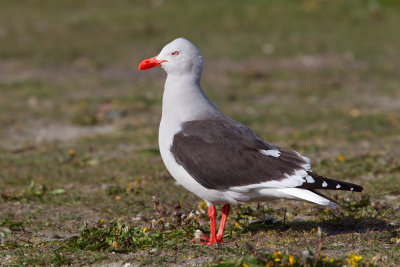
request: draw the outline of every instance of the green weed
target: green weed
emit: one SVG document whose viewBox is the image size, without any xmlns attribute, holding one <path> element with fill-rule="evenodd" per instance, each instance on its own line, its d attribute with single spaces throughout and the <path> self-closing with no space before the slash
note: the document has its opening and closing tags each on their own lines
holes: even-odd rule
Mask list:
<svg viewBox="0 0 400 267">
<path fill-rule="evenodd" d="M 129 225 L 120 221 L 112 223 L 111 225 L 107 227 L 100 221 L 95 227 L 89 227 L 85 222 L 79 237 L 74 237 L 69 241 L 69 245 L 80 249 L 95 250 L 105 250 L 123 253 L 124 252 L 135 251 L 139 249 L 160 248 L 160 249 L 169 247 L 169 248 L 173 247 L 182 242 L 187 242 L 193 234 L 192 227 L 188 228 L 182 228 L 158 230 L 150 230 L 146 227 L 142 227 Z"/>
</svg>

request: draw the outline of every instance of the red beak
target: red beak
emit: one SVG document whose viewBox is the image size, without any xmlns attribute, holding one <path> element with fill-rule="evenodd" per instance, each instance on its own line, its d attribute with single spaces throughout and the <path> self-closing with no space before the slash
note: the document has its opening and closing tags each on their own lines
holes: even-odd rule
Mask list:
<svg viewBox="0 0 400 267">
<path fill-rule="evenodd" d="M 146 59 L 140 62 L 139 66 L 139 70 L 146 70 L 154 67 L 159 66 L 164 62 L 167 62 L 167 60 L 157 60 L 156 57 L 151 57 L 153 58 Z"/>
</svg>

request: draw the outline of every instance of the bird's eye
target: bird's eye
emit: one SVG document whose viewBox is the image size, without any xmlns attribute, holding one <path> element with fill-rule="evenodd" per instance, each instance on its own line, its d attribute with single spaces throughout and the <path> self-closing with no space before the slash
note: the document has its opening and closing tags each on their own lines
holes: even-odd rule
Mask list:
<svg viewBox="0 0 400 267">
<path fill-rule="evenodd" d="M 175 56 L 179 55 L 179 51 L 175 51 L 171 54 L 174 56 Z"/>
</svg>

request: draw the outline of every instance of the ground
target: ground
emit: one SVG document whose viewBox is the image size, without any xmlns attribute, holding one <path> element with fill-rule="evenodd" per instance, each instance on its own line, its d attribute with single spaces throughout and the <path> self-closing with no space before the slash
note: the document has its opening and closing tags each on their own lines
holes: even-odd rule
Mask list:
<svg viewBox="0 0 400 267">
<path fill-rule="evenodd" d="M 0 13 L 0 197 L 0 265 L 7 265 L 147 265 L 186 265 L 237 266 L 312 265 L 316 266 L 361 265 L 395 266 L 400 264 L 400 66 L 399 3 L 395 1 L 358 0 L 340 1 L 305 0 L 301 1 L 203 1 L 190 4 L 184 1 L 79 1 L 54 2 L 45 0 L 24 2 L 2 1 Z M 253 129 L 263 138 L 280 146 L 292 148 L 311 158 L 314 170 L 322 175 L 356 183 L 364 187 L 364 193 L 329 192 L 341 205 L 341 212 L 306 203 L 279 200 L 233 207 L 223 244 L 211 247 L 190 243 L 196 230 L 208 233 L 207 208 L 202 201 L 175 183 L 164 167 L 158 151 L 157 136 L 165 74 L 159 69 L 139 73 L 137 66 L 141 59 L 155 56 L 166 43 L 180 36 L 188 38 L 200 48 L 205 58 L 203 89 L 220 110 Z"/>
</svg>

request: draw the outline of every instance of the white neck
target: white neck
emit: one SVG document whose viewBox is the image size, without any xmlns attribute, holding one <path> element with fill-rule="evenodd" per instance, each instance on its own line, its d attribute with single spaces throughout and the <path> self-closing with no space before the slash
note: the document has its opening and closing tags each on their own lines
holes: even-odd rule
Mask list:
<svg viewBox="0 0 400 267">
<path fill-rule="evenodd" d="M 183 75 L 174 75 L 168 74 L 166 81 L 164 91 L 162 109 L 162 119 L 173 120 L 176 122 L 181 122 L 206 118 L 214 114 L 219 112 L 212 104 L 205 95 L 200 85 L 200 77 L 194 76 L 193 74 Z"/>
</svg>

